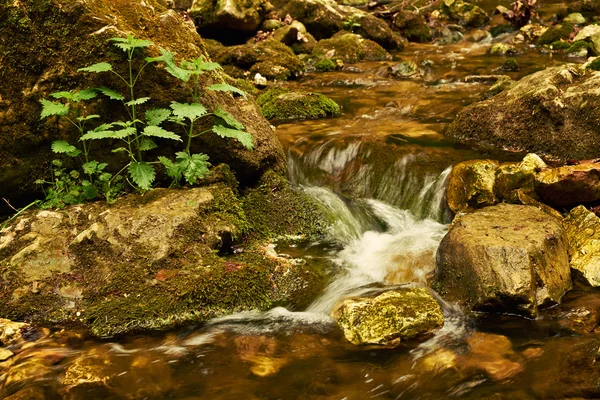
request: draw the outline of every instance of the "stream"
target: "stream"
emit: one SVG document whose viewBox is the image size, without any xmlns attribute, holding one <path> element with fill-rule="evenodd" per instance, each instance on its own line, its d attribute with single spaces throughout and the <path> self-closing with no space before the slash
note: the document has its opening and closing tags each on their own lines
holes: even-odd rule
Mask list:
<svg viewBox="0 0 600 400">
<path fill-rule="evenodd" d="M 322 92 L 344 107 L 341 117 L 278 125 L 276 131 L 288 155 L 290 181 L 329 210 L 333 223 L 328 237 L 319 243 L 295 241 L 278 244 L 273 250 L 302 264 L 319 265 L 329 276 L 329 285 L 306 310 L 273 309 L 266 312 L 247 312 L 213 320 L 204 325 L 161 334 L 127 336 L 116 340 L 89 340 L 74 332 L 46 337 L 18 355 L 23 363 L 34 357 L 56 357 L 61 360 L 52 367 L 54 373 L 30 385 L 47 399 L 210 399 L 218 400 L 337 399 L 534 399 L 579 397 L 591 398 L 598 395 L 594 373 L 579 368 L 577 359 L 596 356 L 590 352 L 599 335 L 574 335 L 552 316 L 531 320 L 511 316 L 489 315 L 479 318 L 467 317 L 457 305 L 442 302 L 445 318 L 444 327 L 425 342 L 408 342 L 394 349 L 355 346 L 347 342 L 329 316 L 333 307 L 342 299 L 405 284 L 427 284 L 435 266 L 435 252 L 452 219 L 444 201 L 446 181 L 453 164 L 475 158 L 518 160 L 523 154 L 483 154 L 446 142 L 442 133 L 460 109 L 479 99 L 491 83 L 465 83 L 466 76 L 497 74 L 504 58 L 484 55 L 488 43 L 462 43 L 444 46 L 412 44 L 407 50 L 394 54 L 396 60 L 412 60 L 423 69 L 421 78 L 402 81 L 385 76 L 391 62 L 356 63 L 354 71 L 311 74 L 288 84 L 289 88 Z M 555 63 L 569 61 L 533 50 L 517 58 L 521 71 L 507 74 L 516 79 Z M 582 294 L 565 297 L 564 310 L 576 310 Z M 593 292 L 584 297 L 588 303 L 600 300 Z M 86 384 L 78 384 L 76 376 L 89 376 Z"/>
</svg>

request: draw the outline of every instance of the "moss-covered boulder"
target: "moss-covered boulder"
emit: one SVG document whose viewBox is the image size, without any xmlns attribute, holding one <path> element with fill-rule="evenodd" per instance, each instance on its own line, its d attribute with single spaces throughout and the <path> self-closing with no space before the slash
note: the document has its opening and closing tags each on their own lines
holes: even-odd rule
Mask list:
<svg viewBox="0 0 600 400">
<path fill-rule="evenodd" d="M 272 7 L 267 0 L 231 0 L 227 1 L 215 0 L 194 0 L 192 5 L 189 10 L 189 15 L 196 20 L 197 27 L 200 31 L 213 29 L 247 31 L 255 31 L 263 21 L 266 12 L 270 11 Z"/>
<path fill-rule="evenodd" d="M 341 60 L 345 63 L 355 63 L 364 60 L 379 61 L 384 60 L 389 57 L 387 51 L 375 42 L 364 38 L 356 34 L 346 32 L 342 32 L 329 39 L 324 39 L 319 41 L 314 48 L 312 52 L 313 57 L 318 59 L 327 58 L 334 60 Z"/>
<path fill-rule="evenodd" d="M 564 220 L 563 223 L 569 242 L 570 264 L 572 269 L 577 271 L 582 278 L 589 284 L 594 287 L 600 287 L 600 218 L 583 206 L 578 206 L 571 211 Z"/>
<path fill-rule="evenodd" d="M 475 310 L 518 314 L 530 317 L 537 317 L 539 307 L 557 304 L 572 285 L 569 265 L 567 236 L 559 220 L 544 213 L 535 207 L 506 204 L 483 208 L 471 214 L 462 214 L 454 222 L 438 248 L 435 274 L 433 287 L 447 300 L 457 302 Z"/>
<path fill-rule="evenodd" d="M 432 31 L 423 15 L 412 11 L 402 10 L 395 14 L 393 21 L 393 25 L 410 41 L 419 42 L 429 42 L 432 38 Z"/>
<path fill-rule="evenodd" d="M 585 160 L 600 157 L 600 94 L 597 89 L 600 84 L 600 73 L 586 69 L 581 65 L 568 64 L 549 68 L 524 77 L 512 87 L 486 100 L 472 104 L 461 110 L 446 132 L 447 138 L 487 151 L 501 149 L 532 152 L 544 157 L 549 156 L 563 160 Z"/>
<path fill-rule="evenodd" d="M 147 55 L 159 55 L 159 46 L 177 53 L 176 58 L 194 59 L 206 55 L 202 38 L 175 11 L 166 9 L 160 2 L 153 0 L 140 1 L 125 0 L 109 1 L 25 0 L 0 3 L 0 37 L 12 38 L 3 44 L 0 54 L 0 74 L 4 83 L 0 87 L 0 124 L 3 128 L 0 137 L 0 196 L 11 199 L 20 194 L 38 190 L 33 181 L 49 176 L 50 161 L 53 157 L 50 151 L 50 143 L 57 139 L 66 139 L 75 144 L 78 137 L 77 131 L 65 122 L 58 123 L 54 117 L 40 121 L 41 100 L 54 92 L 104 86 L 125 92 L 124 84 L 112 74 L 78 74 L 77 69 L 102 61 L 109 61 L 123 73 L 127 63 L 122 52 L 108 42 L 111 37 L 124 37 L 129 33 L 154 42 L 147 50 Z M 224 162 L 230 165 L 242 185 L 253 185 L 265 171 L 273 168 L 283 173 L 285 169 L 284 155 L 280 144 L 269 125 L 252 99 L 209 90 L 202 90 L 201 102 L 210 109 L 218 106 L 232 113 L 254 137 L 255 151 L 249 151 L 234 140 L 224 139 L 212 134 L 204 135 L 193 142 L 192 152 L 207 152 L 213 164 Z M 149 97 L 153 100 L 140 106 L 140 111 L 154 107 L 168 107 L 171 101 L 190 102 L 191 98 L 190 89 L 167 73 L 162 66 L 151 64 L 143 70 L 136 97 Z M 117 102 L 106 99 L 90 103 L 90 113 L 100 114 L 107 121 L 127 120 L 126 110 Z M 200 88 L 216 83 L 236 83 L 223 73 L 216 71 L 201 75 Z M 101 160 L 105 157 L 112 157 L 109 146 L 96 146 L 94 156 Z M 161 151 L 172 147 L 173 152 L 182 149 L 161 141 Z M 213 121 L 207 121 L 197 128 L 204 129 Z M 140 52 L 140 60 L 145 56 Z"/>
<path fill-rule="evenodd" d="M 343 331 L 347 340 L 356 345 L 366 345 L 370 344 L 390 346 L 397 346 L 401 341 L 425 336 L 431 334 L 443 325 L 444 317 L 442 310 L 438 302 L 432 296 L 429 289 L 422 287 L 405 287 L 383 293 L 373 298 L 364 297 L 344 300 L 333 312 L 333 317 Z"/>
<path fill-rule="evenodd" d="M 574 32 L 575 28 L 574 24 L 567 22 L 563 22 L 563 23 L 553 26 L 547 29 L 539 38 L 537 42 L 538 45 L 548 45 L 559 40 L 564 39 L 568 39 L 572 32 Z"/>
<path fill-rule="evenodd" d="M 388 26 L 386 22 L 364 11 L 348 6 L 340 5 L 334 0 L 273 0 L 272 2 L 282 15 L 288 14 L 293 18 L 303 23 L 311 34 L 318 40 L 329 38 L 341 30 L 353 27 L 354 31 L 367 39 L 373 40 L 384 48 L 394 50 L 400 50 L 405 47 L 406 40 L 397 34 Z"/>
<path fill-rule="evenodd" d="M 449 208 L 454 212 L 469 212 L 479 208 L 496 204 L 498 200 L 494 192 L 494 187 L 496 172 L 499 166 L 498 162 L 491 160 L 473 160 L 460 163 L 454 166 L 448 179 L 447 194 L 447 200 Z"/>
<path fill-rule="evenodd" d="M 460 0 L 443 0 L 439 10 L 452 21 L 457 23 L 466 27 L 477 28 L 482 26 L 489 21 L 489 16 L 482 8 L 474 4 Z"/>
<path fill-rule="evenodd" d="M 129 195 L 110 207 L 101 202 L 67 208 L 64 212 L 34 211 L 22 216 L 0 234 L 0 317 L 32 321 L 42 324 L 77 325 L 99 336 L 112 335 L 137 330 L 165 329 L 243 310 L 270 308 L 279 304 L 293 309 L 306 307 L 324 285 L 321 273 L 307 264 L 301 265 L 288 258 L 279 258 L 266 249 L 268 239 L 280 235 L 317 235 L 325 229 L 324 215 L 319 207 L 290 189 L 286 181 L 273 172 L 263 183 L 268 189 L 255 188 L 243 199 L 236 195 L 235 189 L 221 183 L 189 190 L 156 189 L 143 195 Z M 263 222 L 267 215 L 280 222 L 269 224 Z"/>
<path fill-rule="evenodd" d="M 225 66 L 231 66 L 235 69 L 225 69 L 233 76 L 238 77 L 253 76 L 258 73 L 269 80 L 276 80 L 283 81 L 294 78 L 302 74 L 304 70 L 304 64 L 294 53 L 291 49 L 282 43 L 274 40 L 269 40 L 256 43 L 252 42 L 242 45 L 226 46 L 213 45 L 207 49 L 213 60 Z"/>
<path fill-rule="evenodd" d="M 493 55 L 499 55 L 504 56 L 509 55 L 513 55 L 517 53 L 517 50 L 515 46 L 510 44 L 504 43 L 496 43 L 492 45 L 486 50 L 487 55 L 488 54 Z"/>
<path fill-rule="evenodd" d="M 279 88 L 275 88 L 269 90 L 256 99 L 261 108 L 263 114 L 268 120 L 285 121 L 311 119 L 315 119 L 336 116 L 340 114 L 340 108 L 338 104 L 324 95 L 319 93 L 290 91 L 290 90 Z"/>
<path fill-rule="evenodd" d="M 563 208 L 567 208 L 582 204 L 595 202 L 600 200 L 600 163 L 581 163 L 583 164 L 546 169 L 540 172 L 535 175 L 535 191 L 544 202 L 554 207 Z"/>
</svg>

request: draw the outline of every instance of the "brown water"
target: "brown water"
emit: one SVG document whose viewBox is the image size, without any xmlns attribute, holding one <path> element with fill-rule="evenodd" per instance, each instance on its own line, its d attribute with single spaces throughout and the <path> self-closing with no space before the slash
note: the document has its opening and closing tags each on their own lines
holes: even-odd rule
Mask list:
<svg viewBox="0 0 600 400">
<path fill-rule="evenodd" d="M 442 132 L 460 109 L 479 98 L 490 84 L 465 84 L 465 76 L 494 74 L 504 59 L 485 55 L 485 46 L 460 44 L 455 46 L 414 45 L 394 57 L 418 63 L 431 60 L 420 79 L 398 80 L 384 77 L 389 62 L 357 64 L 362 72 L 338 72 L 309 75 L 288 85 L 293 88 L 324 92 L 343 106 L 343 115 L 338 118 L 279 125 L 276 130 L 289 155 L 290 179 L 329 208 L 336 220 L 329 239 L 321 243 L 299 243 L 276 247 L 276 251 L 306 261 L 328 264 L 332 283 L 306 311 L 293 312 L 280 308 L 264 313 L 246 313 L 216 320 L 205 325 L 159 335 L 142 335 L 102 341 L 88 339 L 76 333 L 43 331 L 25 346 L 13 349 L 17 355 L 0 366 L 0 398 L 20 391 L 28 399 L 302 399 L 527 399 L 600 398 L 600 371 L 597 365 L 599 335 L 593 331 L 598 324 L 600 295 L 581 289 L 568 294 L 563 305 L 534 321 L 499 315 L 465 316 L 456 305 L 443 304 L 446 321 L 441 331 L 424 343 L 408 342 L 395 349 L 352 346 L 327 316 L 332 306 L 342 298 L 366 291 L 365 287 L 400 284 L 408 282 L 426 283 L 433 266 L 435 250 L 450 218 L 443 201 L 445 179 L 452 164 L 464 160 L 488 156 L 445 142 Z M 522 71 L 513 74 L 514 79 L 560 61 L 532 49 L 518 58 Z M 509 159 L 519 155 L 497 154 L 492 156 Z"/>
</svg>

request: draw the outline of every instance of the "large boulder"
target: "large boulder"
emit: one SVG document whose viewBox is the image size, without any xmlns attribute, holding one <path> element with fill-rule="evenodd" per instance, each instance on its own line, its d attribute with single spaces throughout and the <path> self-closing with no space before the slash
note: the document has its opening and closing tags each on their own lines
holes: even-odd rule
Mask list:
<svg viewBox="0 0 600 400">
<path fill-rule="evenodd" d="M 583 164 L 546 169 L 540 172 L 535 175 L 535 191 L 543 202 L 557 208 L 572 207 L 584 203 L 590 203 L 600 200 L 600 163 L 581 163 Z"/>
<path fill-rule="evenodd" d="M 412 11 L 402 10 L 394 15 L 393 24 L 409 41 L 422 42 L 428 42 L 432 40 L 432 31 L 425 18 L 423 15 Z"/>
<path fill-rule="evenodd" d="M 247 31 L 251 32 L 256 30 L 262 22 L 266 13 L 272 8 L 268 0 L 194 0 L 189 12 L 190 16 L 195 19 L 199 30 L 214 29 L 241 31 Z"/>
<path fill-rule="evenodd" d="M 597 88 L 600 83 L 600 73 L 584 69 L 579 65 L 568 64 L 549 68 L 524 77 L 516 85 L 487 100 L 470 105 L 462 110 L 448 129 L 446 135 L 451 139 L 480 149 L 491 150 L 504 149 L 512 151 L 531 151 L 543 156 L 549 156 L 565 160 L 572 159 L 592 159 L 600 156 L 600 121 L 598 108 L 594 105 L 599 103 L 600 97 Z"/>
<path fill-rule="evenodd" d="M 588 210 L 583 206 L 578 206 L 570 212 L 563 222 L 569 241 L 570 263 L 572 269 L 576 270 L 590 285 L 596 287 L 600 286 L 600 219 L 592 212 Z"/>
<path fill-rule="evenodd" d="M 438 248 L 434 287 L 446 300 L 458 302 L 474 310 L 513 313 L 533 317 L 538 316 L 538 307 L 556 304 L 572 286 L 568 256 L 568 245 L 566 233 L 558 220 L 531 206 L 502 204 L 482 209 L 470 214 L 462 214 L 455 220 Z"/>
<path fill-rule="evenodd" d="M 223 183 L 187 190 L 156 189 L 143 195 L 130 195 L 120 199 L 112 206 L 97 202 L 67 208 L 64 212 L 34 211 L 22 216 L 0 234 L 0 316 L 15 320 L 28 320 L 43 324 L 67 324 L 80 326 L 99 336 L 112 335 L 136 330 L 163 329 L 243 310 L 267 309 L 280 304 L 295 308 L 306 307 L 323 286 L 321 275 L 310 267 L 267 251 L 267 239 L 271 236 L 313 234 L 326 230 L 321 211 L 288 187 L 286 182 L 274 176 L 280 183 L 264 182 L 265 186 L 250 190 L 242 200 L 234 193 L 235 189 Z"/>
<path fill-rule="evenodd" d="M 373 344 L 391 346 L 399 345 L 400 341 L 430 334 L 436 329 L 442 326 L 444 321 L 444 316 L 440 305 L 432 296 L 429 289 L 422 287 L 406 287 L 395 290 L 385 292 L 373 298 L 364 297 L 344 300 L 333 312 L 333 317 L 342 329 L 347 340 L 354 344 Z"/>
<path fill-rule="evenodd" d="M 159 1 L 107 0 L 91 1 L 51 0 L 45 1 L 23 0 L 0 3 L 0 37 L 11 38 L 0 45 L 0 69 L 4 82 L 0 87 L 0 124 L 2 131 L 0 138 L 0 197 L 11 198 L 19 194 L 37 190 L 34 185 L 36 179 L 48 176 L 51 158 L 50 143 L 56 139 L 67 139 L 75 143 L 78 135 L 75 129 L 53 118 L 40 121 L 41 100 L 58 91 L 105 86 L 124 91 L 123 83 L 112 74 L 79 74 L 76 69 L 106 60 L 122 68 L 126 63 L 122 52 L 108 42 L 109 38 L 132 34 L 139 38 L 153 41 L 155 45 L 148 48 L 149 55 L 159 55 L 159 46 L 177 53 L 176 58 L 194 59 L 206 55 L 203 42 L 193 27 L 188 24 L 173 10 L 167 10 Z M 213 164 L 224 162 L 231 166 L 242 185 L 253 185 L 269 168 L 285 172 L 285 162 L 282 148 L 270 127 L 251 98 L 235 97 L 228 93 L 202 90 L 201 102 L 210 109 L 219 106 L 233 114 L 254 137 L 255 151 L 249 151 L 233 140 L 225 140 L 212 134 L 204 135 L 194 142 L 192 151 L 208 153 Z M 152 101 L 141 106 L 141 111 L 153 107 L 168 107 L 171 101 L 190 102 L 190 89 L 171 76 L 158 64 L 145 67 L 138 87 L 137 97 L 151 97 Z M 115 106 L 114 101 L 105 100 L 91 103 L 95 112 L 110 121 L 128 118 L 124 109 Z M 223 82 L 234 83 L 230 78 L 218 71 L 200 76 L 200 87 Z M 110 153 L 108 146 L 96 146 L 96 151 Z M 171 144 L 165 142 L 162 150 Z"/>
<path fill-rule="evenodd" d="M 579 65 L 566 64 L 559 66 L 551 67 L 522 78 L 517 84 L 489 99 L 475 103 L 463 109 L 448 129 L 447 136 L 455 141 L 488 151 L 502 149 L 513 151 L 527 151 L 564 160 L 573 159 L 592 159 L 600 156 L 600 114 L 597 106 L 600 102 L 600 94 L 597 89 L 600 82 L 600 73 L 588 70 Z"/>
<path fill-rule="evenodd" d="M 400 50 L 405 46 L 406 40 L 393 32 L 386 22 L 364 11 L 348 6 L 339 5 L 335 0 L 273 0 L 272 2 L 282 15 L 288 14 L 293 18 L 303 23 L 311 34 L 318 40 L 328 38 L 343 29 L 353 29 L 357 33 L 366 38 L 374 41 L 387 49 Z"/>
</svg>

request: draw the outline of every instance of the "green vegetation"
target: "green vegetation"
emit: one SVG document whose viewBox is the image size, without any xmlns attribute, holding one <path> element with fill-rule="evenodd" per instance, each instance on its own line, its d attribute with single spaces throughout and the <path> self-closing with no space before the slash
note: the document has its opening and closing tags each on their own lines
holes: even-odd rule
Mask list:
<svg viewBox="0 0 600 400">
<path fill-rule="evenodd" d="M 589 69 L 596 71 L 600 71 L 600 57 L 598 57 L 596 58 L 588 64 L 586 68 Z"/>
<path fill-rule="evenodd" d="M 78 70 L 89 73 L 114 73 L 127 89 L 127 94 L 123 94 L 112 88 L 105 87 L 93 88 L 80 91 L 58 92 L 51 95 L 55 100 L 42 100 L 42 119 L 53 116 L 65 119 L 78 130 L 80 147 L 61 140 L 52 142 L 52 152 L 80 160 L 82 173 L 77 169 L 67 173 L 60 160 L 53 161 L 53 175 L 51 181 L 37 181 L 43 185 L 49 185 L 44 207 L 61 207 L 96 198 L 101 193 L 110 203 L 118 196 L 126 181 L 135 189 L 142 192 L 151 189 L 156 177 L 155 165 L 161 164 L 172 181 L 171 186 L 178 186 L 182 180 L 192 185 L 207 175 L 210 164 L 206 154 L 190 154 L 192 139 L 210 131 L 224 138 L 234 138 L 248 149 L 253 149 L 253 138 L 233 115 L 217 106 L 210 112 L 199 100 L 200 95 L 199 76 L 206 71 L 212 71 L 220 68 L 219 64 L 206 61 L 202 56 L 192 61 L 184 60 L 177 64 L 172 53 L 162 49 L 159 57 L 136 60 L 137 52 L 154 44 L 128 34 L 127 38 L 111 38 L 112 44 L 125 53 L 127 58 L 127 74 L 121 75 L 109 62 L 100 62 Z M 191 81 L 191 104 L 172 101 L 169 108 L 146 108 L 143 117 L 140 109 L 151 101 L 151 97 L 136 97 L 136 91 L 143 71 L 150 63 L 163 63 L 170 74 L 187 84 Z M 125 121 L 104 121 L 91 130 L 86 124 L 101 119 L 101 115 L 85 113 L 86 106 L 81 103 L 93 99 L 102 94 L 111 100 L 121 102 L 130 118 Z M 93 142 L 107 139 L 113 147 L 112 152 L 125 154 L 127 162 L 112 170 L 119 171 L 113 174 L 107 172 L 108 162 L 90 159 L 90 151 Z M 184 149 L 175 153 L 174 160 L 162 154 L 150 162 L 144 154 L 158 148 L 157 139 L 184 142 L 182 136 L 162 125 L 172 128 L 180 128 L 186 140 Z M 236 93 L 245 97 L 246 93 L 227 83 L 209 85 L 208 90 Z M 209 128 L 201 131 L 196 128 L 207 118 L 213 118 Z M 134 68 L 141 60 L 141 68 Z"/>
<path fill-rule="evenodd" d="M 316 71 L 321 72 L 330 72 L 335 70 L 337 66 L 336 66 L 335 62 L 328 58 L 325 58 L 321 59 L 315 63 L 315 67 Z"/>
</svg>

